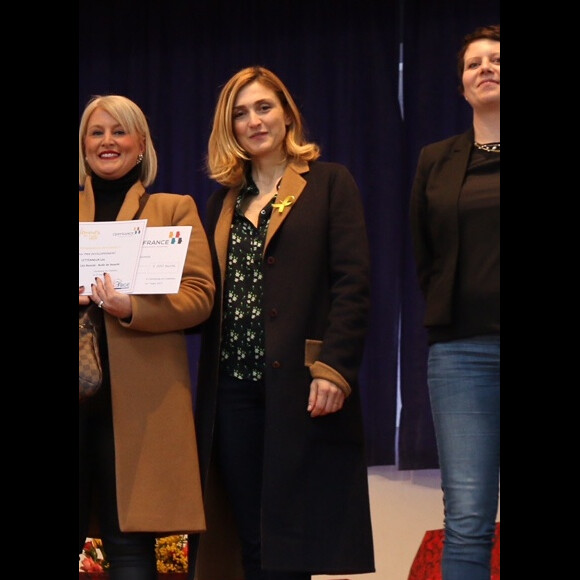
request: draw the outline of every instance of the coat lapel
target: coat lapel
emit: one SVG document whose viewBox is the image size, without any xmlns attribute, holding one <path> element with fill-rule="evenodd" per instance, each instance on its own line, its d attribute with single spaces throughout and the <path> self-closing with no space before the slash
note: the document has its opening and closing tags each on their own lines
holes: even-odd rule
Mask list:
<svg viewBox="0 0 580 580">
<path fill-rule="evenodd" d="M 449 162 L 442 164 L 443 168 L 441 174 L 441 183 L 445 184 L 445 193 L 458 199 L 461 191 L 466 173 L 470 155 L 472 136 L 472 131 L 468 131 L 460 136 L 454 143 L 447 155 Z"/>
<path fill-rule="evenodd" d="M 90 222 L 94 221 L 95 211 L 95 204 L 91 181 L 90 177 L 87 177 L 83 190 L 79 190 L 79 222 Z"/>
<path fill-rule="evenodd" d="M 306 162 L 290 163 L 286 169 L 283 175 L 277 199 L 281 206 L 273 209 L 264 246 L 264 252 L 273 236 L 287 217 L 299 198 L 306 184 L 306 180 L 300 175 L 310 170 Z M 240 188 L 229 189 L 224 199 L 221 211 L 214 232 L 214 239 L 217 257 L 222 278 L 225 273 L 231 224 L 232 224 L 236 201 Z"/>
<path fill-rule="evenodd" d="M 141 182 L 136 182 L 128 191 L 118 215 L 116 219 L 122 221 L 133 220 L 139 208 L 139 203 L 141 196 L 146 192 Z M 79 222 L 85 222 L 94 221 L 95 213 L 95 204 L 91 178 L 87 177 L 83 191 L 79 191 Z"/>
<path fill-rule="evenodd" d="M 224 278 L 226 266 L 228 246 L 229 241 L 231 224 L 232 224 L 236 200 L 239 192 L 239 188 L 235 188 L 229 190 L 224 199 L 219 217 L 217 221 L 214 233 L 214 239 L 217 257 L 222 278 Z"/>
<path fill-rule="evenodd" d="M 301 163 L 292 163 L 288 165 L 282 178 L 275 205 L 272 212 L 264 246 L 264 252 L 275 234 L 292 210 L 302 193 L 306 185 L 306 181 L 301 174 L 306 172 L 310 169 L 305 161 Z"/>
<path fill-rule="evenodd" d="M 126 220 L 133 220 L 139 209 L 139 204 L 141 196 L 146 192 L 141 182 L 137 182 L 128 190 L 123 203 L 119 211 L 119 213 L 116 219 L 121 221 Z"/>
</svg>

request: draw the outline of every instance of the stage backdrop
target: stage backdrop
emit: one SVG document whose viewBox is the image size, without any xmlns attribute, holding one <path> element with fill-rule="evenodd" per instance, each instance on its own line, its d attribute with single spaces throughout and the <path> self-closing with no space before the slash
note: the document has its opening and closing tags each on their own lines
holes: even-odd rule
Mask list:
<svg viewBox="0 0 580 580">
<path fill-rule="evenodd" d="M 304 113 L 310 137 L 321 145 L 324 159 L 345 163 L 356 178 L 364 199 L 372 256 L 372 317 L 361 378 L 369 465 L 398 465 L 401 470 L 439 467 L 426 384 L 426 334 L 421 324 L 423 304 L 416 282 L 408 228 L 408 198 L 420 146 L 465 130 L 471 123 L 471 110 L 458 92 L 455 59 L 462 37 L 478 25 L 500 23 L 499 0 L 247 0 L 239 3 L 226 0 L 121 0 L 114 2 L 79 0 L 79 117 L 88 99 L 94 94 L 121 93 L 136 101 L 148 116 L 159 158 L 159 175 L 151 190 L 193 195 L 203 216 L 207 199 L 216 186 L 204 174 L 204 158 L 215 104 L 220 88 L 237 69 L 258 63 L 274 70 L 287 85 Z M 191 338 L 191 364 L 195 370 L 198 349 L 197 338 Z"/>
</svg>

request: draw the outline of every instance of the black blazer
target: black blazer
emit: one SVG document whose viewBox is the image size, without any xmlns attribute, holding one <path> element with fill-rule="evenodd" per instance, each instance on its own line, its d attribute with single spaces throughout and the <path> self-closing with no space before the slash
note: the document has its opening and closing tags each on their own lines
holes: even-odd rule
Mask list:
<svg viewBox="0 0 580 580">
<path fill-rule="evenodd" d="M 445 325 L 451 323 L 453 290 L 455 282 L 459 247 L 458 201 L 466 173 L 474 139 L 473 127 L 464 133 L 424 146 L 420 153 L 412 189 L 410 209 L 411 233 L 419 283 L 426 302 L 424 326 Z"/>
</svg>

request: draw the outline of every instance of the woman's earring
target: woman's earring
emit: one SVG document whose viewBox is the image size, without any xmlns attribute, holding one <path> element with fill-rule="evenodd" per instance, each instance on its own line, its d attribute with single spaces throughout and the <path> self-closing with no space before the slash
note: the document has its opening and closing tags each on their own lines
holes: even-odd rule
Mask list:
<svg viewBox="0 0 580 580">
<path fill-rule="evenodd" d="M 143 158 L 144 157 L 142 153 L 141 152 L 138 156 L 137 163 L 138 164 L 142 162 Z"/>
</svg>

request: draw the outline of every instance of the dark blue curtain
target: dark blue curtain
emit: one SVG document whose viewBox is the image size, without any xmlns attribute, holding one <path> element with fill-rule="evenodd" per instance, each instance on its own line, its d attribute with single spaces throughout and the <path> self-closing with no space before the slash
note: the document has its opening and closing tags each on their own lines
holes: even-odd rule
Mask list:
<svg viewBox="0 0 580 580">
<path fill-rule="evenodd" d="M 402 469 L 434 468 L 438 465 L 425 376 L 426 340 L 421 323 L 422 303 L 416 285 L 408 231 L 408 198 L 418 150 L 422 144 L 464 130 L 470 123 L 469 111 L 456 91 L 455 55 L 463 35 L 479 24 L 499 23 L 499 0 L 461 2 L 457 0 L 363 0 L 347 2 L 336 0 L 249 0 L 237 3 L 224 0 L 121 0 L 114 2 L 79 0 L 79 117 L 87 101 L 93 94 L 120 93 L 136 101 L 147 114 L 159 157 L 159 174 L 150 191 L 165 191 L 193 195 L 203 216 L 207 198 L 216 186 L 204 175 L 204 157 L 216 99 L 222 85 L 237 69 L 257 63 L 272 69 L 285 81 L 303 111 L 311 138 L 321 145 L 324 159 L 347 164 L 359 184 L 365 204 L 372 255 L 372 319 L 361 377 L 369 465 L 398 465 Z M 191 365 L 195 371 L 198 343 L 191 336 Z"/>
</svg>

